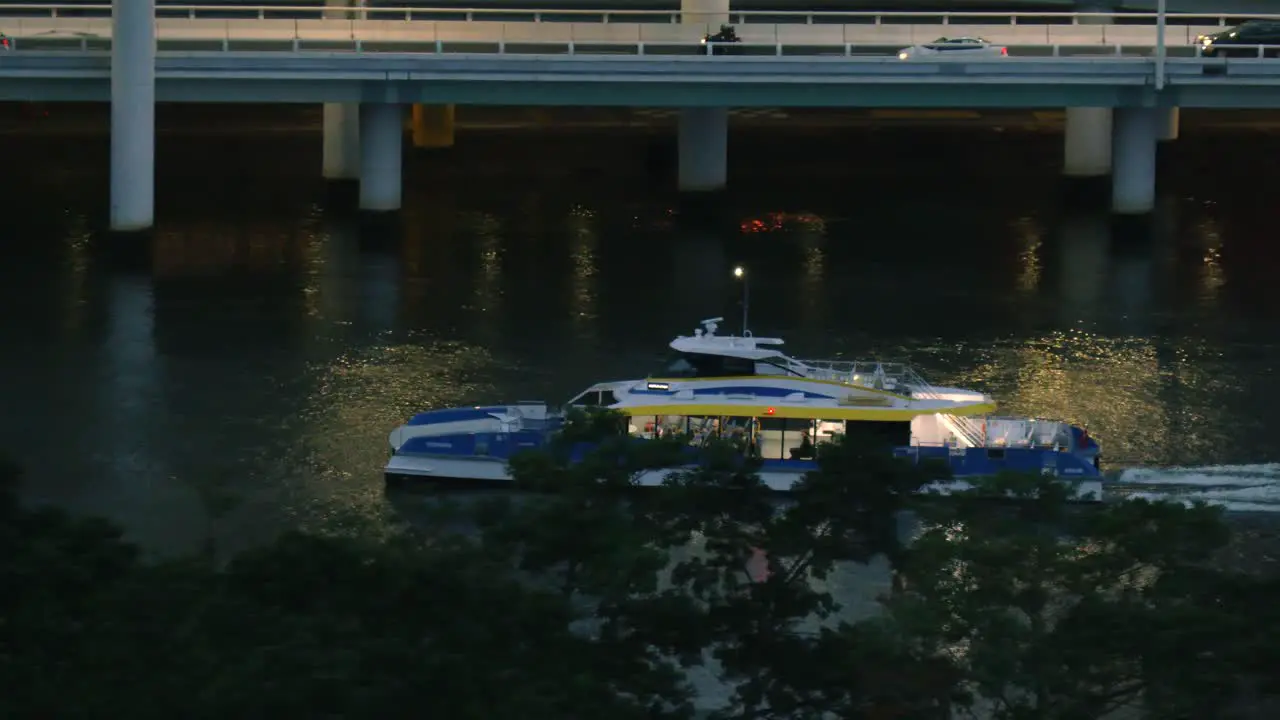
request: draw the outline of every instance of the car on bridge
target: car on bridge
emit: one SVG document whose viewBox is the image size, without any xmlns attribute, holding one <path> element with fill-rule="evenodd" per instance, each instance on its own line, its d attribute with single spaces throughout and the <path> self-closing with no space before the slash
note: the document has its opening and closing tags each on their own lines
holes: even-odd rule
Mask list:
<svg viewBox="0 0 1280 720">
<path fill-rule="evenodd" d="M 932 42 L 901 49 L 898 53 L 899 60 L 915 60 L 919 59 L 936 60 L 948 59 L 967 60 L 1004 57 L 1008 55 L 1007 47 L 996 45 L 980 37 L 966 37 L 950 38 L 942 37 Z"/>
<path fill-rule="evenodd" d="M 1264 57 L 1273 58 L 1280 57 L 1280 22 L 1252 20 L 1247 21 L 1236 27 L 1212 34 L 1199 36 L 1196 43 L 1200 48 L 1200 54 L 1205 57 Z"/>
</svg>

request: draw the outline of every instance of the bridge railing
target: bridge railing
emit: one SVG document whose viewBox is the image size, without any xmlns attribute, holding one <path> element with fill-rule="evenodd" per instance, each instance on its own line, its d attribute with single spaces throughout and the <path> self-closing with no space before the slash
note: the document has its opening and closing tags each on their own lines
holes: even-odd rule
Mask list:
<svg viewBox="0 0 1280 720">
<path fill-rule="evenodd" d="M 168 4 L 157 7 L 157 18 L 220 19 L 342 19 L 353 20 L 493 22 L 678 24 L 685 20 L 717 22 L 711 15 L 703 18 L 676 10 L 538 9 L 406 7 L 330 7 L 318 5 L 260 5 Z M 835 25 L 913 25 L 1008 26 L 1037 25 L 1156 25 L 1156 12 L 1017 12 L 823 11 L 778 11 L 734 11 L 728 14 L 730 22 L 739 25 L 764 24 Z M 54 3 L 8 4 L 0 7 L 0 18 L 17 17 L 110 17 L 110 2 L 78 4 Z M 1175 13 L 1166 15 L 1166 24 L 1203 26 L 1221 29 L 1249 19 L 1280 20 L 1278 14 Z"/>
<path fill-rule="evenodd" d="M 157 36 L 161 43 L 198 42 L 230 43 L 285 39 L 314 44 L 324 42 L 422 45 L 434 43 L 498 42 L 505 43 L 569 43 L 697 44 L 706 33 L 716 31 L 715 24 L 591 23 L 542 23 L 482 21 L 414 21 L 394 20 L 157 18 Z M 845 24 L 841 25 L 753 24 L 738 28 L 743 43 L 794 46 L 891 46 L 895 49 L 932 41 L 945 32 L 952 35 L 980 35 L 994 43 L 1015 48 L 1085 47 L 1099 52 L 1108 47 L 1156 46 L 1159 29 L 1151 26 L 1107 25 L 1067 25 L 949 26 Z M 14 17 L 3 23 L 3 30 L 18 47 L 65 42 L 67 38 L 109 38 L 113 29 L 109 17 Z M 1213 29 L 1203 26 L 1172 26 L 1165 29 L 1165 44 L 1171 48 L 1190 48 L 1198 35 Z"/>
<path fill-rule="evenodd" d="M 711 63 L 726 57 L 716 54 L 713 47 L 690 41 L 633 41 L 625 40 L 559 41 L 538 39 L 454 38 L 443 35 L 423 34 L 411 39 L 386 40 L 374 37 L 319 37 L 287 34 L 257 35 L 215 35 L 203 37 L 159 38 L 158 49 L 163 52 L 241 52 L 393 54 L 407 53 L 431 55 L 484 54 L 531 56 L 705 56 Z M 1055 58 L 1065 61 L 1087 61 L 1093 59 L 1125 59 L 1146 63 L 1157 55 L 1152 45 L 1030 45 L 1011 47 L 1009 57 L 982 60 L 936 57 L 903 61 L 898 58 L 899 44 L 812 42 L 801 43 L 747 42 L 734 45 L 734 57 L 774 57 L 845 58 L 851 61 L 880 62 L 900 67 L 903 74 L 944 65 L 971 67 L 977 62 L 999 67 Z M 0 69 L 25 55 L 71 54 L 110 50 L 111 36 L 75 34 L 32 38 L 10 38 L 14 52 L 0 55 Z M 1280 46 L 1233 46 L 1234 58 L 1204 58 L 1198 45 L 1170 48 L 1166 56 L 1171 63 L 1180 60 L 1200 60 L 1207 66 L 1247 65 L 1264 62 L 1270 65 L 1280 56 Z"/>
</svg>

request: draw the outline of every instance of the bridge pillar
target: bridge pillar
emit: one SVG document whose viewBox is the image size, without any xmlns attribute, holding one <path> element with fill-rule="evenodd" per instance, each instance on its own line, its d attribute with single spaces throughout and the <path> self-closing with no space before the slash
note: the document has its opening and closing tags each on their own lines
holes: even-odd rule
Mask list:
<svg viewBox="0 0 1280 720">
<path fill-rule="evenodd" d="M 1087 108 L 1073 107 L 1066 109 L 1066 118 L 1064 148 L 1064 174 L 1071 178 L 1087 178 L 1104 176 L 1111 172 L 1112 156 L 1112 108 Z"/>
<path fill-rule="evenodd" d="M 403 131 L 402 108 L 399 104 L 379 103 L 365 103 L 360 105 L 359 121 L 361 146 L 359 204 L 361 210 L 380 212 L 400 210 L 402 193 L 402 149 Z"/>
<path fill-rule="evenodd" d="M 681 24 L 702 24 L 709 27 L 709 31 L 713 33 L 717 31 L 720 25 L 729 23 L 730 19 L 729 8 L 729 0 L 680 0 Z"/>
<path fill-rule="evenodd" d="M 360 176 L 360 105 L 354 104 L 325 103 L 323 110 L 323 176 L 326 180 L 337 181 L 357 181 Z"/>
<path fill-rule="evenodd" d="M 414 104 L 412 108 L 411 121 L 412 141 L 415 148 L 448 148 L 453 146 L 455 141 L 455 105 L 434 105 Z"/>
<path fill-rule="evenodd" d="M 1163 108 L 1158 110 L 1157 123 L 1157 139 L 1162 142 L 1170 142 L 1178 139 L 1180 132 L 1180 112 L 1178 108 Z"/>
<path fill-rule="evenodd" d="M 1109 24 L 1114 21 L 1111 13 L 1115 12 L 1121 3 L 1117 0 L 1078 0 L 1075 4 L 1074 11 L 1082 13 L 1107 13 L 1103 15 L 1079 18 L 1080 24 Z"/>
<path fill-rule="evenodd" d="M 678 190 L 689 192 L 706 192 L 724 189 L 727 178 L 727 152 L 728 110 L 724 108 L 687 108 L 680 113 L 678 135 Z M 729 23 L 730 0 L 680 0 L 681 24 L 703 25 L 708 33 L 717 32 L 720 25 Z"/>
<path fill-rule="evenodd" d="M 150 229 L 154 222 L 155 95 L 155 0 L 112 0 L 111 121 L 110 186 L 110 229 L 119 232 L 135 232 Z"/>
<path fill-rule="evenodd" d="M 1155 108 L 1118 108 L 1115 112 L 1114 135 L 1113 139 L 1114 159 L 1112 209 L 1116 214 L 1146 214 L 1153 210 L 1155 201 L 1158 113 Z"/>
<path fill-rule="evenodd" d="M 360 176 L 360 151 L 359 104 L 348 104 L 326 103 L 323 107 L 323 148 L 322 171 L 324 179 L 332 181 L 358 181 Z M 358 4 L 353 0 L 324 0 L 324 6 L 335 9 L 324 11 L 323 18 L 339 20 L 350 19 L 350 14 L 344 9 Z"/>
<path fill-rule="evenodd" d="M 1066 108 L 1066 121 L 1064 145 L 1064 175 L 1070 178 L 1090 178 L 1106 176 L 1111 172 L 1112 150 L 1112 110 L 1108 108 L 1078 108 Z M 1078 12 L 1103 13 L 1115 10 L 1116 0 L 1081 0 L 1075 4 Z M 1111 23 L 1111 15 L 1096 15 L 1079 19 L 1080 24 L 1092 25 Z"/>
<path fill-rule="evenodd" d="M 682 110 L 679 120 L 678 139 L 678 185 L 681 192 L 707 192 L 724 189 L 727 179 L 727 158 L 728 110 L 724 108 L 690 108 Z"/>
</svg>

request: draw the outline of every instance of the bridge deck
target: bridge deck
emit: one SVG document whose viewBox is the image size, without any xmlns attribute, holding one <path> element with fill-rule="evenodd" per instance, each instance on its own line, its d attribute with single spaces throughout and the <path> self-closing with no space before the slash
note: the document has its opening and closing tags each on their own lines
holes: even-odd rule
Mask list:
<svg viewBox="0 0 1280 720">
<path fill-rule="evenodd" d="M 1145 57 L 1011 58 L 982 62 L 902 63 L 893 58 L 791 57 L 567 56 L 563 55 L 290 53 L 210 52 L 202 53 L 161 53 L 157 59 L 156 99 L 175 102 L 292 103 L 349 102 L 682 107 L 742 107 L 1033 108 L 1142 106 L 1280 108 L 1280 61 L 1176 59 L 1167 62 L 1167 87 L 1158 93 L 1153 86 L 1154 63 Z M 110 52 L 44 53 L 14 53 L 0 65 L 0 100 L 103 101 L 110 99 Z M 1206 67 L 1218 68 L 1222 73 L 1205 74 Z"/>
<path fill-rule="evenodd" d="M 716 24 L 677 24 L 653 22 L 534 22 L 390 20 L 157 18 L 157 38 L 160 43 L 188 41 L 313 41 L 429 44 L 440 43 L 671 43 L 696 45 L 705 33 L 714 31 Z M 970 24 L 846 24 L 748 23 L 737 27 L 744 43 L 796 45 L 873 45 L 902 46 L 931 41 L 939 37 L 975 35 L 1006 46 L 1120 46 L 1153 47 L 1157 41 L 1157 27 L 1139 25 L 1019 25 L 974 22 Z M 110 18 L 86 17 L 31 18 L 7 18 L 2 27 L 18 49 L 110 39 L 112 31 Z M 1167 45 L 1190 46 L 1199 34 L 1219 31 L 1218 25 L 1177 25 L 1165 28 Z"/>
</svg>

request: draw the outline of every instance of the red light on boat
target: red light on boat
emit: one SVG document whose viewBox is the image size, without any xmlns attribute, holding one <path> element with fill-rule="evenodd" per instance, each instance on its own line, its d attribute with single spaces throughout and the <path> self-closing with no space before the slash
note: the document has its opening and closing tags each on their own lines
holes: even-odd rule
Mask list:
<svg viewBox="0 0 1280 720">
<path fill-rule="evenodd" d="M 775 408 L 771 407 L 770 407 L 766 409 L 766 415 L 774 415 L 775 411 Z"/>
</svg>

